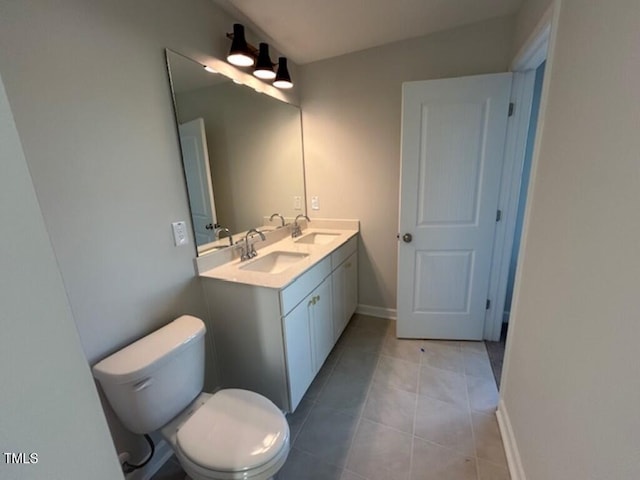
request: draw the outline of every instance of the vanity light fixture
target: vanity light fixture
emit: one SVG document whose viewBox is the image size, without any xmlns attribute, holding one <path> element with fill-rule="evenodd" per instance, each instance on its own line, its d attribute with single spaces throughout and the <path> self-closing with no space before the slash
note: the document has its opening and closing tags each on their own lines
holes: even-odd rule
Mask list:
<svg viewBox="0 0 640 480">
<path fill-rule="evenodd" d="M 226 37 L 232 40 L 231 48 L 226 61 L 236 66 L 243 67 L 255 66 L 253 73 L 256 77 L 266 81 L 273 80 L 273 86 L 280 89 L 289 89 L 293 87 L 293 83 L 287 67 L 287 61 L 286 57 L 279 57 L 277 74 L 273 69 L 276 64 L 272 63 L 269 54 L 269 47 L 267 43 L 260 42 L 258 49 L 246 42 L 244 31 L 244 26 L 240 24 L 233 24 L 233 33 L 227 33 Z"/>
<path fill-rule="evenodd" d="M 276 74 L 274 71 L 272 62 L 269 55 L 269 45 L 266 43 L 259 43 L 259 53 L 257 59 L 255 68 L 253 74 L 255 77 L 265 80 L 271 80 L 275 78 Z"/>
<path fill-rule="evenodd" d="M 244 26 L 240 24 L 233 24 L 232 44 L 226 60 L 230 63 L 237 66 L 244 67 L 252 66 L 254 63 L 254 53 L 250 50 L 245 38 L 244 30 Z"/>
<path fill-rule="evenodd" d="M 283 89 L 289 89 L 293 87 L 293 85 L 287 66 L 287 61 L 286 57 L 279 57 L 278 70 L 273 85 L 278 88 Z"/>
</svg>

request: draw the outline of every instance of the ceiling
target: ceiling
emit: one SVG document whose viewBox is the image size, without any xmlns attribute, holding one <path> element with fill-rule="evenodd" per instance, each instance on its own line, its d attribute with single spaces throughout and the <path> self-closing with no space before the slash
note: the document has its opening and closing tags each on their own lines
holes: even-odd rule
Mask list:
<svg viewBox="0 0 640 480">
<path fill-rule="evenodd" d="M 420 36 L 516 12 L 524 0 L 267 0 L 213 0 L 221 7 L 248 27 L 257 28 L 269 37 L 263 40 L 270 42 L 297 64 L 304 64 L 397 41 Z"/>
</svg>

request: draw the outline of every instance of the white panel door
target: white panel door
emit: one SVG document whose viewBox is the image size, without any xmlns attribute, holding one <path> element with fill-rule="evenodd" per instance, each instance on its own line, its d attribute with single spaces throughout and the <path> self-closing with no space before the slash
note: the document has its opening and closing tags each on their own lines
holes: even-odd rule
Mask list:
<svg viewBox="0 0 640 480">
<path fill-rule="evenodd" d="M 511 85 L 511 73 L 486 75 L 404 83 L 403 88 L 401 192 L 398 274 L 398 312 L 397 333 L 398 337 L 476 340 L 482 340 L 494 236 Z"/>
<path fill-rule="evenodd" d="M 179 125 L 180 140 L 191 211 L 197 246 L 215 241 L 214 225 L 217 223 L 211 178 L 207 143 L 203 118 L 199 118 L 192 121 Z"/>
</svg>

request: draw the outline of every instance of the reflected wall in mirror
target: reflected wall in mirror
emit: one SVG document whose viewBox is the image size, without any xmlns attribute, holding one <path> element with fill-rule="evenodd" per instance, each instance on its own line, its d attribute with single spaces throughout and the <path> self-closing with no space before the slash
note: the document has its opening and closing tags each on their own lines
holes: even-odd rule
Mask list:
<svg viewBox="0 0 640 480">
<path fill-rule="evenodd" d="M 175 108 L 195 238 L 199 255 L 222 245 L 228 245 L 228 239 L 217 240 L 218 227 L 228 228 L 231 233 L 239 233 L 264 224 L 264 218 L 276 212 L 286 217 L 294 217 L 303 212 L 305 203 L 301 116 L 299 108 L 235 83 L 224 75 L 209 73 L 201 64 L 167 49 L 166 54 Z M 273 226 L 279 225 L 279 219 L 275 219 Z"/>
</svg>

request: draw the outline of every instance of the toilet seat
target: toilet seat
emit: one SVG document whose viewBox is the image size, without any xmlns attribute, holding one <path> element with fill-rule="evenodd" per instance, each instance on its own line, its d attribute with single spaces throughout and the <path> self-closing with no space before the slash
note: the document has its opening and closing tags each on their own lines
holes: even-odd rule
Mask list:
<svg viewBox="0 0 640 480">
<path fill-rule="evenodd" d="M 289 451 L 288 443 L 273 459 L 266 464 L 256 469 L 236 472 L 220 471 L 205 469 L 194 463 L 184 456 L 180 450 L 176 450 L 176 456 L 184 471 L 192 480 L 264 480 L 271 479 L 282 467 L 287 459 Z"/>
<path fill-rule="evenodd" d="M 238 389 L 226 389 L 213 394 L 178 430 L 176 435 L 175 450 L 186 472 L 192 476 L 205 479 L 239 479 L 268 478 L 276 473 L 286 460 L 289 448 L 289 427 L 283 414 L 271 401 L 256 393 Z"/>
</svg>

